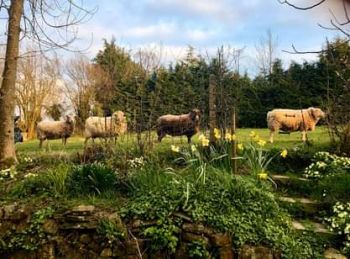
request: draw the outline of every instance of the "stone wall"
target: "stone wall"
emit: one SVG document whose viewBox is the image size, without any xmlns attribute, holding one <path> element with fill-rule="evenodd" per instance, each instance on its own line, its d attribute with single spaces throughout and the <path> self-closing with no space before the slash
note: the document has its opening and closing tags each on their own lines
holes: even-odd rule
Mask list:
<svg viewBox="0 0 350 259">
<path fill-rule="evenodd" d="M 150 248 L 150 240 L 141 238 L 140 229 L 146 226 L 151 226 L 156 223 L 136 220 L 125 226 L 117 213 L 107 212 L 90 205 L 81 205 L 62 212 L 57 212 L 53 215 L 40 221 L 40 229 L 33 219 L 33 210 L 28 207 L 15 204 L 0 207 L 0 258 L 23 258 L 27 259 L 36 258 L 44 259 L 67 258 L 77 259 L 84 258 L 126 258 L 130 259 L 143 258 L 189 258 L 188 247 L 194 241 L 198 241 L 211 251 L 215 250 L 218 258 L 227 259 L 275 259 L 280 258 L 280 254 L 262 246 L 256 247 L 246 245 L 237 251 L 232 250 L 231 236 L 216 232 L 212 229 L 199 224 L 188 222 L 182 225 L 179 244 L 175 253 L 170 256 L 164 251 L 152 252 Z M 97 228 L 101 219 L 107 219 L 118 227 L 121 233 L 125 233 L 125 239 L 121 241 L 112 241 L 98 233 Z M 21 248 L 12 248 L 21 243 Z M 37 246 L 31 245 L 34 241 Z"/>
</svg>

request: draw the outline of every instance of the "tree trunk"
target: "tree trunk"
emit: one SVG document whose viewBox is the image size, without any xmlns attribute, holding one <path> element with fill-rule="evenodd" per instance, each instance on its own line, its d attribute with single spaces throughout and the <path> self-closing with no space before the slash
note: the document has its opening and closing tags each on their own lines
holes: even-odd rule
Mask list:
<svg viewBox="0 0 350 259">
<path fill-rule="evenodd" d="M 7 34 L 8 34 L 5 61 L 3 73 L 3 79 L 0 91 L 0 162 L 2 165 L 16 162 L 16 158 L 14 140 L 14 119 L 15 97 L 15 89 L 17 70 L 17 62 L 19 51 L 20 23 L 23 11 L 23 4 L 24 0 L 12 0 L 9 12 L 9 20 Z"/>
<path fill-rule="evenodd" d="M 217 122 L 216 121 L 216 111 L 217 113 L 216 104 L 216 83 L 214 75 L 211 74 L 209 78 L 209 119 L 210 139 L 210 143 L 215 143 L 216 141 L 214 134 L 214 130 L 216 127 Z"/>
</svg>

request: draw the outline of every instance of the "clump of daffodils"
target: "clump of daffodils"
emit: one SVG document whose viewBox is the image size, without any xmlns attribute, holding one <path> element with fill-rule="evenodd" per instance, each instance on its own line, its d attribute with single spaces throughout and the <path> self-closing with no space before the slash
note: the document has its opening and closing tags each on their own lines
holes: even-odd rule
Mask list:
<svg viewBox="0 0 350 259">
<path fill-rule="evenodd" d="M 200 134 L 198 139 L 200 140 L 203 147 L 208 147 L 209 145 L 209 140 L 204 134 Z"/>
</svg>

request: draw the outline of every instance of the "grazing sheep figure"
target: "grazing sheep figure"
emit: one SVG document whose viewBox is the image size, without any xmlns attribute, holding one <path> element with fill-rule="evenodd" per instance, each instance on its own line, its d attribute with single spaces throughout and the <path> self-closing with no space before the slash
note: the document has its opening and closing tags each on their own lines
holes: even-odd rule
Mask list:
<svg viewBox="0 0 350 259">
<path fill-rule="evenodd" d="M 288 132 L 295 131 L 301 131 L 302 135 L 302 141 L 305 142 L 306 140 L 306 131 L 313 131 L 316 125 L 320 119 L 325 117 L 325 113 L 319 108 L 309 107 L 311 108 L 305 109 L 296 110 L 290 109 L 275 109 L 267 113 L 267 123 L 270 130 L 270 142 L 273 143 L 273 136 L 275 132 L 280 130 Z"/>
<path fill-rule="evenodd" d="M 86 119 L 85 124 L 85 133 L 84 131 L 85 139 L 85 145 L 91 137 L 94 142 L 94 138 L 114 138 L 116 143 L 116 137 L 126 132 L 127 130 L 127 122 L 123 112 L 121 111 L 116 111 L 109 117 L 101 117 L 93 116 Z"/>
<path fill-rule="evenodd" d="M 66 116 L 65 121 L 42 121 L 38 123 L 37 128 L 37 137 L 40 141 L 39 147 L 41 148 L 42 146 L 43 141 L 47 140 L 48 139 L 57 139 L 62 138 L 62 143 L 66 146 L 67 138 L 71 136 L 74 130 L 74 121 L 72 117 L 70 116 Z"/>
<path fill-rule="evenodd" d="M 191 137 L 196 134 L 199 130 L 200 119 L 201 115 L 200 111 L 198 109 L 194 109 L 187 114 L 177 115 L 164 115 L 158 118 L 157 123 L 157 129 L 158 141 L 161 142 L 162 138 L 167 134 L 173 136 L 177 136 L 186 135 L 188 139 L 188 143 L 192 142 L 191 141 Z"/>
</svg>

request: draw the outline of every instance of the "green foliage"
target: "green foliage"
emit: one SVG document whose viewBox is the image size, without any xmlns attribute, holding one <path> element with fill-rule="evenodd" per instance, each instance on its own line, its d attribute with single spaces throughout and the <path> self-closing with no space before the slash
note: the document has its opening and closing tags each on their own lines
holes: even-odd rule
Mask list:
<svg viewBox="0 0 350 259">
<path fill-rule="evenodd" d="M 344 239 L 344 251 L 348 254 L 346 255 L 350 255 L 350 202 L 344 203 L 337 202 L 334 206 L 333 209 L 333 215 L 329 218 L 327 218 L 327 220 L 330 224 L 330 229 L 335 232 L 339 234 L 342 234 Z"/>
<path fill-rule="evenodd" d="M 179 241 L 179 237 L 180 229 L 177 223 L 172 220 L 169 220 L 161 219 L 157 221 L 157 225 L 146 228 L 143 232 L 144 236 L 152 240 L 152 248 L 154 251 L 158 251 L 162 249 L 166 249 L 171 253 L 175 253 Z"/>
<path fill-rule="evenodd" d="M 0 251 L 16 251 L 21 249 L 28 250 L 32 251 L 37 249 L 40 245 L 45 243 L 47 235 L 43 232 L 42 226 L 45 220 L 53 215 L 54 211 L 51 207 L 47 207 L 39 210 L 34 213 L 31 218 L 29 224 L 25 229 L 11 232 L 11 231 L 8 232 L 0 238 Z"/>
<path fill-rule="evenodd" d="M 96 163 L 92 164 L 81 165 L 73 167 L 72 171 L 69 175 L 69 177 L 67 180 L 67 189 L 70 194 L 74 196 L 89 195 L 99 195 L 103 193 L 112 192 L 116 189 L 117 179 L 117 175 L 115 171 L 109 167 L 101 163 Z"/>
<path fill-rule="evenodd" d="M 202 240 L 195 240 L 188 244 L 188 254 L 190 258 L 207 258 L 209 257 L 209 253 L 206 246 L 205 242 Z"/>
<path fill-rule="evenodd" d="M 264 244 L 282 250 L 286 258 L 296 258 L 295 255 L 300 255 L 300 258 L 310 258 L 312 253 L 311 247 L 305 243 L 290 229 L 288 216 L 280 209 L 269 189 L 269 186 L 259 181 L 255 178 L 243 177 L 233 177 L 226 173 L 209 170 L 205 184 L 197 182 L 197 175 L 192 172 L 183 172 L 182 177 L 175 174 L 148 174 L 141 179 L 149 178 L 148 182 L 158 182 L 147 186 L 142 184 L 142 181 L 135 182 L 134 186 L 138 191 L 132 193 L 131 200 L 121 211 L 124 218 L 139 218 L 145 220 L 156 220 L 157 225 L 152 227 L 146 232 L 149 237 L 153 238 L 157 248 L 167 248 L 171 250 L 176 239 L 178 226 L 176 212 L 184 213 L 195 222 L 201 222 L 219 231 L 232 234 L 235 248 L 247 243 L 260 245 Z"/>
<path fill-rule="evenodd" d="M 108 219 L 101 219 L 98 224 L 97 229 L 97 233 L 103 236 L 107 239 L 109 243 L 112 243 L 123 240 L 125 239 L 127 234 L 126 234 L 124 230 L 119 227 L 118 227 L 116 223 Z"/>
<path fill-rule="evenodd" d="M 12 196 L 17 197 L 25 197 L 33 195 L 40 195 L 58 197 L 66 195 L 66 183 L 70 166 L 63 164 L 54 167 L 43 172 L 33 173 L 30 172 L 24 175 L 24 180 L 16 184 L 11 191 Z"/>
<path fill-rule="evenodd" d="M 350 158 L 348 157 L 340 157 L 336 155 L 328 153 L 329 152 L 317 152 L 314 156 L 312 160 L 313 161 L 305 170 L 305 176 L 308 178 L 321 178 L 327 175 L 332 175 L 345 172 L 350 172 Z"/>
</svg>

